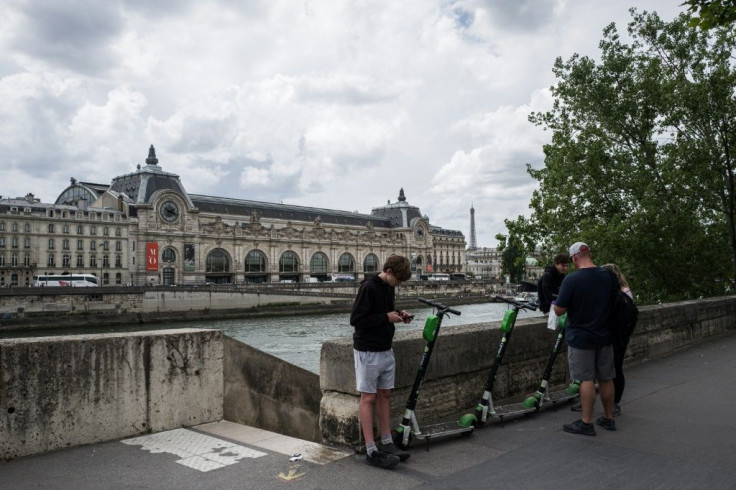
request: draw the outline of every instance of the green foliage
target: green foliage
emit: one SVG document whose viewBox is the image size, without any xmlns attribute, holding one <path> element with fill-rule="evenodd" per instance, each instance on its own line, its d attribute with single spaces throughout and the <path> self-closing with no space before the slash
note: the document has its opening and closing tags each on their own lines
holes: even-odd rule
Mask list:
<svg viewBox="0 0 736 490">
<path fill-rule="evenodd" d="M 695 15 L 690 19 L 689 24 L 692 27 L 699 27 L 702 29 L 711 29 L 722 26 L 732 26 L 736 21 L 736 1 L 732 0 L 686 0 L 682 5 L 687 5 L 689 13 Z"/>
<path fill-rule="evenodd" d="M 501 271 L 503 276 L 509 276 L 512 283 L 517 283 L 522 280 L 525 270 L 525 265 L 526 255 L 522 241 L 517 233 L 512 232 L 508 236 L 499 234 L 495 237 L 499 242 L 498 250 L 501 254 Z M 510 226 L 513 231 L 514 224 L 507 221 L 507 227 Z"/>
<path fill-rule="evenodd" d="M 511 235 L 527 243 L 538 243 L 551 255 L 580 240 L 591 245 L 596 263 L 617 262 L 629 279 L 639 300 L 647 302 L 667 301 L 723 294 L 732 290 L 736 271 L 736 185 L 733 150 L 736 146 L 736 74 L 731 63 L 735 40 L 726 29 L 707 31 L 690 29 L 686 14 L 667 24 L 654 13 L 631 11 L 633 20 L 629 26 L 630 43 L 622 43 L 614 23 L 604 29 L 600 62 L 575 54 L 567 62 L 558 57 L 552 69 L 559 82 L 551 88 L 555 104 L 550 112 L 532 114 L 529 121 L 551 131 L 551 142 L 544 147 L 545 165 L 541 170 L 528 166 L 529 175 L 541 182 L 530 203 L 532 218 L 506 222 Z"/>
</svg>

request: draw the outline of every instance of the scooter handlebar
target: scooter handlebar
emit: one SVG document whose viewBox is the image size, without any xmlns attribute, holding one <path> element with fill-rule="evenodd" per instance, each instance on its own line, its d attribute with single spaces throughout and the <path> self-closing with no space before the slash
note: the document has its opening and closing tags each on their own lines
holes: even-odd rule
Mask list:
<svg viewBox="0 0 736 490">
<path fill-rule="evenodd" d="M 521 309 L 525 309 L 533 311 L 537 310 L 538 304 L 532 303 L 524 303 L 498 295 L 493 296 L 497 300 L 502 301 L 515 306 Z"/>
<path fill-rule="evenodd" d="M 443 312 L 450 313 L 457 315 L 461 315 L 461 312 L 457 310 L 451 308 L 433 300 L 429 300 L 424 298 L 416 298 L 421 302 L 434 307 Z"/>
</svg>

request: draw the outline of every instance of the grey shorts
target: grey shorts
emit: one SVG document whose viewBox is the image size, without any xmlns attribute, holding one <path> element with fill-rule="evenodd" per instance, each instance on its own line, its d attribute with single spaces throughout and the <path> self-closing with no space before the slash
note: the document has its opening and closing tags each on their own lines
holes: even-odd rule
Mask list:
<svg viewBox="0 0 736 490">
<path fill-rule="evenodd" d="M 363 351 L 354 350 L 354 361 L 356 380 L 356 386 L 358 391 L 364 393 L 377 393 L 377 389 L 393 389 L 395 380 L 395 360 L 393 350 L 377 352 Z"/>
<path fill-rule="evenodd" d="M 596 380 L 603 381 L 610 380 L 615 378 L 615 373 L 612 344 L 598 349 L 579 349 L 568 346 L 568 364 L 571 380 L 589 381 Z"/>
</svg>

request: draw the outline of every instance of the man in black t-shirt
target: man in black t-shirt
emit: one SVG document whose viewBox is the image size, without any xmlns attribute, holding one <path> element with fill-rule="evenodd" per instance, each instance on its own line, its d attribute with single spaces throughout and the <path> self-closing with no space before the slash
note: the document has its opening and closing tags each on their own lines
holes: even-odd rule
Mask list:
<svg viewBox="0 0 736 490">
<path fill-rule="evenodd" d="M 563 280 L 554 308 L 557 315 L 567 314 L 566 340 L 568 345 L 568 364 L 571 379 L 581 379 L 580 398 L 582 409 L 582 419 L 562 427 L 565 431 L 578 434 L 595 435 L 595 429 L 593 425 L 593 411 L 596 397 L 595 384 L 596 379 L 604 409 L 604 415 L 596 419 L 596 423 L 607 430 L 616 430 L 613 418 L 614 380 L 615 374 L 609 322 L 611 303 L 611 291 L 615 287 L 611 275 L 603 267 L 598 267 L 593 263 L 590 249 L 585 243 L 577 242 L 570 247 L 570 257 L 577 270 Z"/>
<path fill-rule="evenodd" d="M 380 274 L 364 277 L 353 306 L 349 323 L 356 328 L 353 336 L 354 344 L 354 359 L 357 389 L 360 393 L 359 418 L 366 445 L 366 463 L 386 469 L 393 469 L 398 462 L 408 459 L 409 453 L 398 448 L 393 444 L 390 425 L 390 401 L 391 391 L 394 387 L 395 365 L 392 343 L 395 329 L 394 324 L 400 322 L 409 323 L 412 317 L 408 312 L 395 310 L 395 287 L 412 277 L 409 260 L 402 256 L 392 255 L 386 261 Z M 376 448 L 373 431 L 373 418 L 374 406 L 378 422 L 381 438 L 381 449 Z"/>
</svg>

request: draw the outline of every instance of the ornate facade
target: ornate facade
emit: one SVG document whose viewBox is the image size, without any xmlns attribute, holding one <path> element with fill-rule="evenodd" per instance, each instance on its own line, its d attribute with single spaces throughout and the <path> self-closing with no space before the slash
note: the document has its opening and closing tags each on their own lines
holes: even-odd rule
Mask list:
<svg viewBox="0 0 736 490">
<path fill-rule="evenodd" d="M 0 199 L 0 283 L 4 285 L 29 285 L 36 274 L 91 273 L 102 278 L 102 284 L 167 284 L 298 282 L 324 281 L 334 279 L 359 280 L 366 274 L 379 272 L 384 261 L 390 254 L 401 254 L 411 258 L 416 277 L 425 272 L 462 272 L 465 264 L 465 239 L 461 232 L 432 225 L 418 208 L 408 203 L 402 188 L 396 202 L 372 209 L 371 214 L 190 194 L 186 192 L 177 175 L 161 170 L 152 145 L 145 163 L 131 173 L 115 177 L 109 185 L 78 182 L 75 178 L 53 204 L 44 204 L 30 194 L 24 198 Z"/>
</svg>

